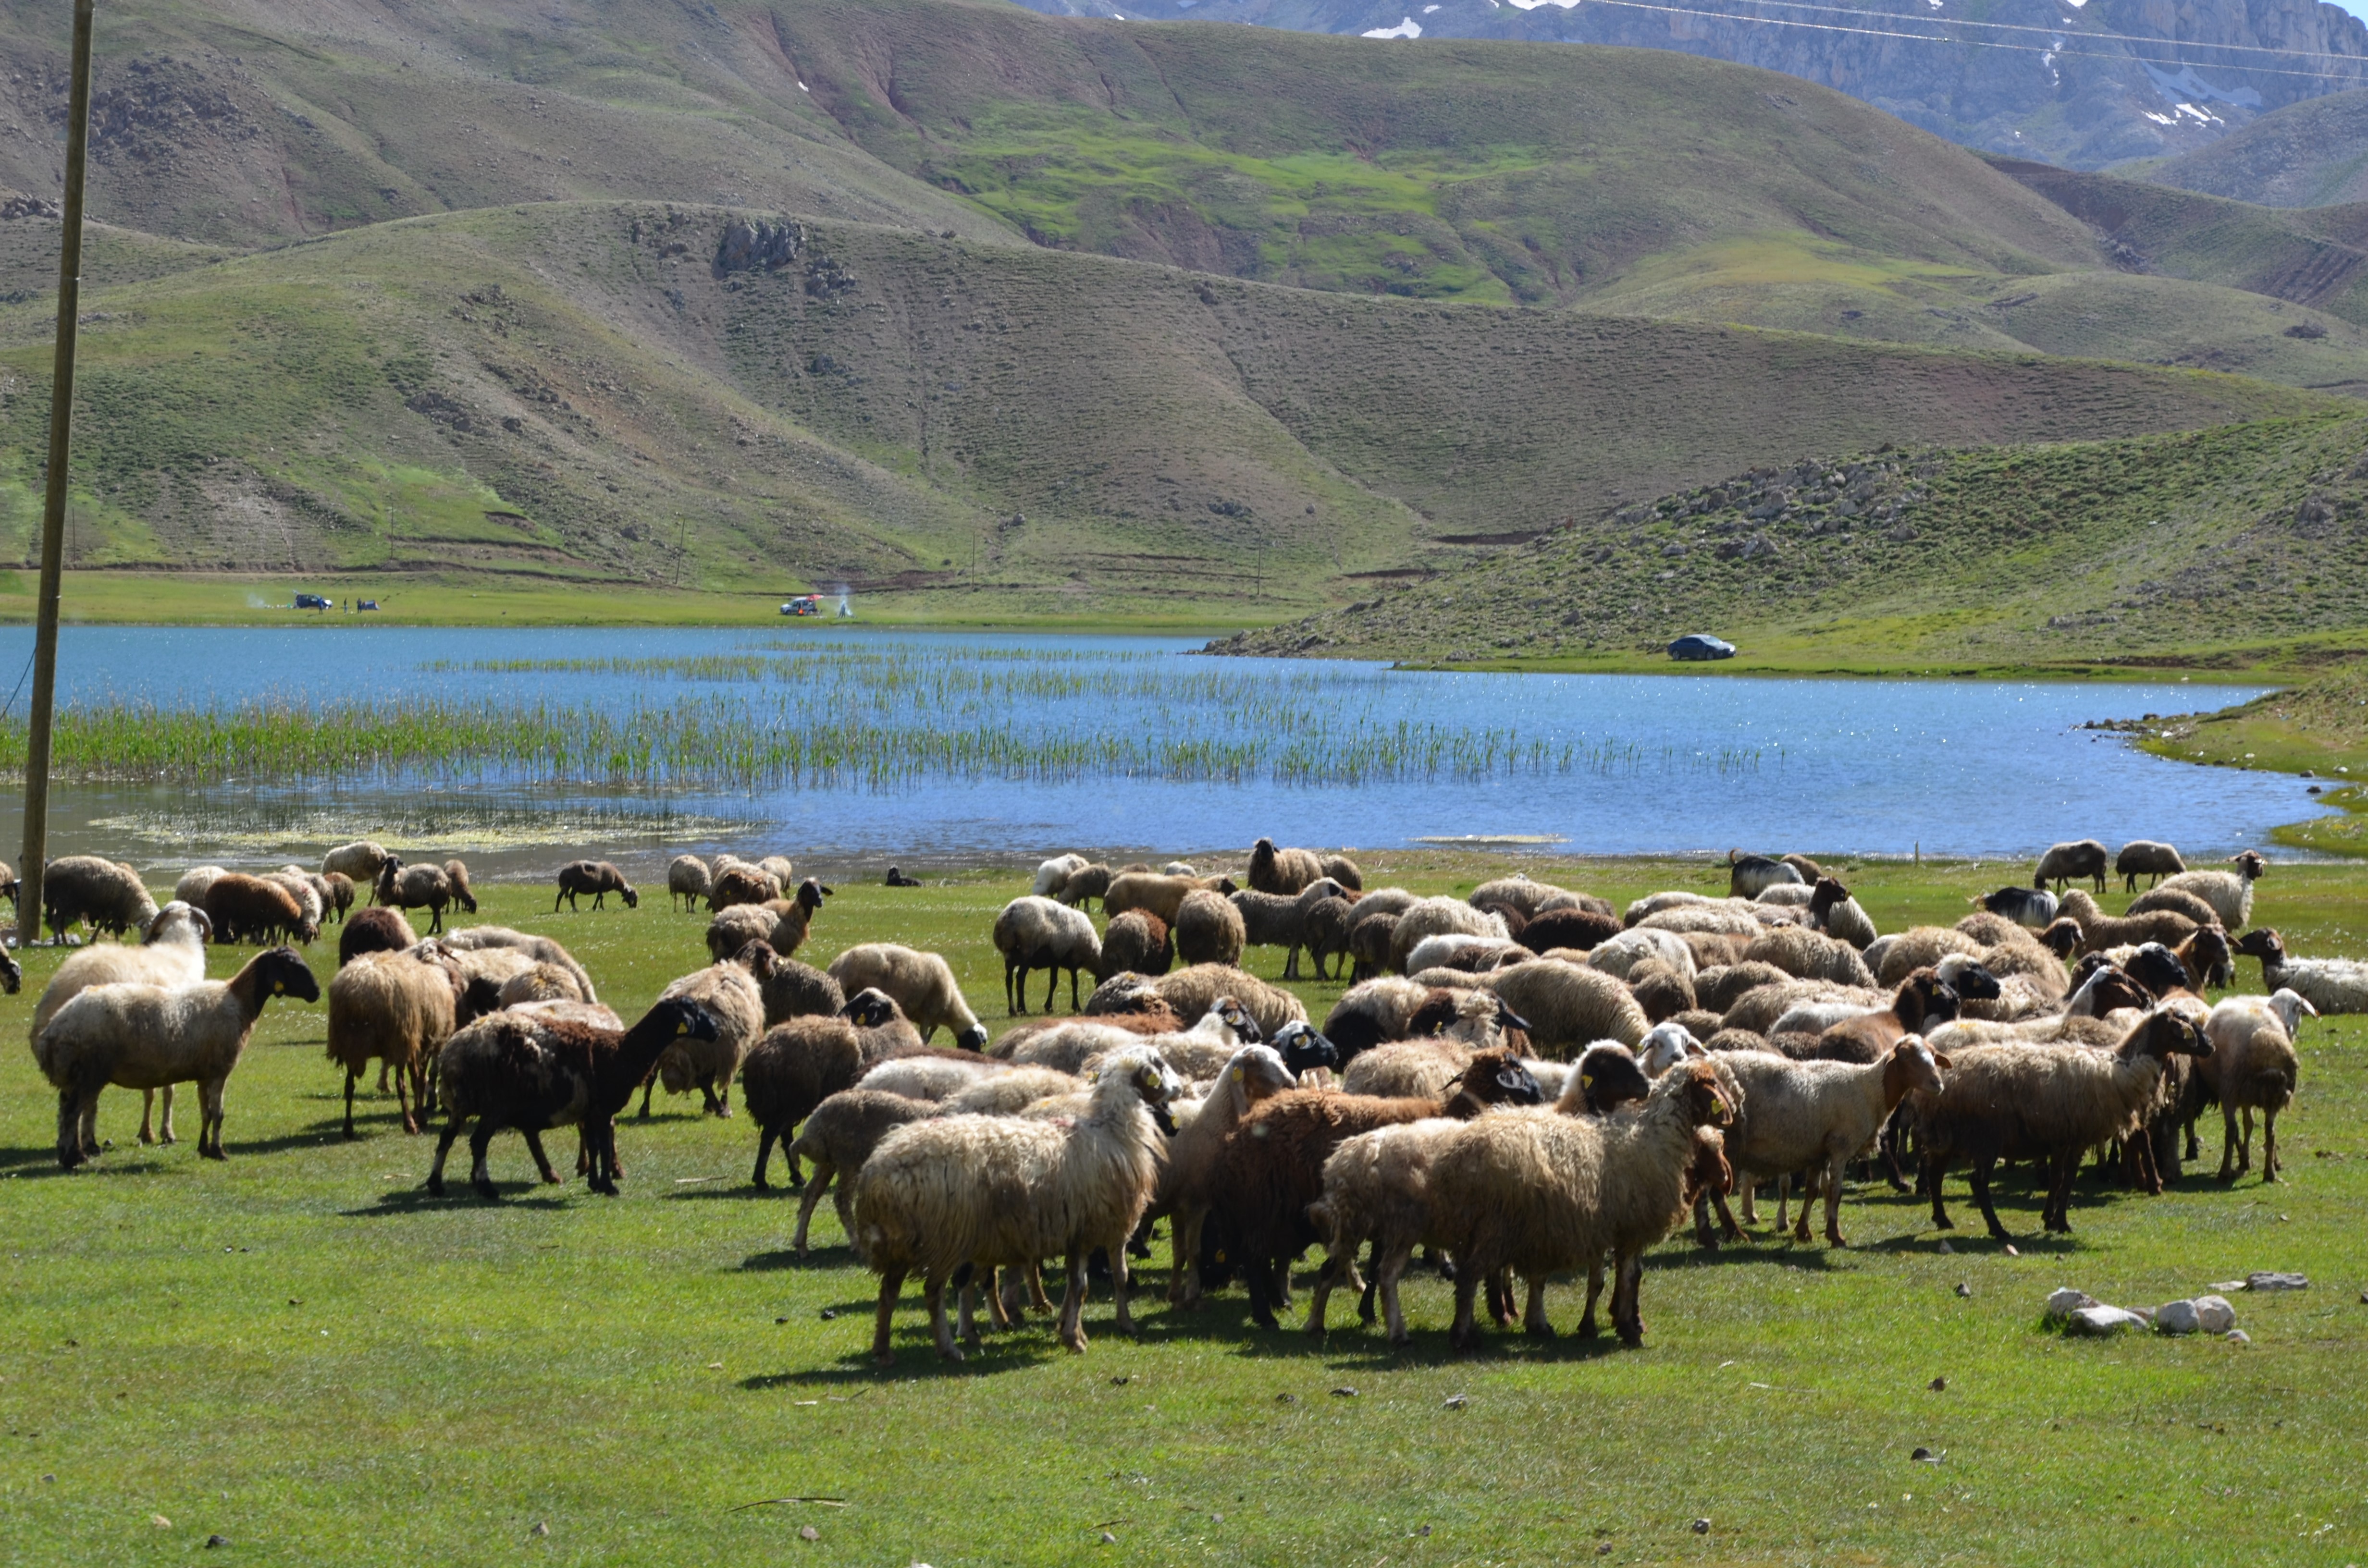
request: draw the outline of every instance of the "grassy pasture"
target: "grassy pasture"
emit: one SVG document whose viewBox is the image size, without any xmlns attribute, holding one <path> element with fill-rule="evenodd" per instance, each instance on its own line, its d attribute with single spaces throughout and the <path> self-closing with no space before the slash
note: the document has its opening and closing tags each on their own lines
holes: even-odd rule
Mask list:
<svg viewBox="0 0 2368 1568">
<path fill-rule="evenodd" d="M 370 1098 L 359 1142 L 337 1137 L 339 1075 L 322 1059 L 322 1010 L 274 1004 L 228 1093 L 227 1165 L 198 1162 L 192 1096 L 175 1147 L 139 1148 L 131 1096 L 110 1091 L 100 1128 L 117 1145 L 84 1174 L 54 1169 L 52 1096 L 20 1047 L 1 1052 L 0 1504 L 13 1561 L 180 1562 L 218 1531 L 239 1562 L 2348 1562 L 2362 1555 L 2363 1243 L 2362 1027 L 2346 1019 L 2306 1029 L 2302 1101 L 2283 1123 L 2290 1180 L 2226 1189 L 2193 1169 L 2159 1200 L 2081 1185 L 2069 1241 L 2041 1240 L 2027 1182 L 2007 1181 L 2001 1205 L 2021 1256 L 1992 1245 L 1956 1181 L 1950 1255 L 1917 1205 L 1858 1188 L 1844 1208 L 1848 1254 L 1755 1240 L 1711 1258 L 1672 1243 L 1648 1261 L 1644 1349 L 1504 1337 L 1472 1359 L 1445 1352 L 1446 1287 L 1410 1287 L 1417 1346 L 1395 1355 L 1341 1314 L 1327 1342 L 1250 1328 L 1238 1290 L 1188 1319 L 1163 1305 L 1165 1244 L 1146 1275 L 1139 1344 L 1112 1334 L 1106 1294 L 1087 1307 L 1088 1356 L 1064 1355 L 1040 1321 L 959 1369 L 937 1364 L 910 1290 L 893 1373 L 868 1365 L 870 1276 L 851 1263 L 825 1204 L 810 1261 L 786 1252 L 795 1200 L 752 1191 L 748 1122 L 698 1119 L 682 1099 L 622 1128 L 623 1198 L 531 1187 L 520 1142 L 495 1144 L 502 1206 L 421 1195 L 429 1151 Z M 894 892 L 841 876 L 807 958 L 881 937 L 943 949 L 992 1026 L 1001 1022 L 989 918 L 1027 880 L 1015 867 Z M 484 916 L 561 936 L 629 1017 L 702 958 L 702 918 L 669 913 L 655 890 L 637 912 L 550 915 L 537 886 L 487 888 Z M 2067 1282 L 2123 1304 L 2149 1304 L 2270 1267 L 2308 1272 L 2308 1292 L 2235 1301 L 2252 1341 L 2064 1342 L 2038 1327 L 2043 1295 Z M 2276 867 L 2258 904 L 2303 953 L 2356 952 L 2368 927 L 2368 876 L 2354 867 Z M 1880 926 L 1952 919 L 2014 867 L 1864 864 L 1849 874 Z M 1530 871 L 1614 897 L 1717 879 L 1700 863 L 1523 861 Z M 1429 891 L 1465 891 L 1501 864 L 1443 852 L 1369 855 L 1369 875 Z M 0 1033 L 20 1034 L 54 954 L 28 954 L 26 994 L 0 1004 Z M 1341 986 L 1299 987 L 1319 1017 Z M 1575 1292 L 1556 1288 L 1555 1322 L 1576 1324 Z"/>
</svg>

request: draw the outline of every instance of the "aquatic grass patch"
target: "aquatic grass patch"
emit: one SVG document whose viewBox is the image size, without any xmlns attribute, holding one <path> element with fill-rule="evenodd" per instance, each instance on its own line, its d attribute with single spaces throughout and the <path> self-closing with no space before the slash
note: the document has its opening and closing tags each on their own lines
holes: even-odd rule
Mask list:
<svg viewBox="0 0 2368 1568">
<path fill-rule="evenodd" d="M 1425 779 L 1471 780 L 1563 773 L 1748 772 L 1761 766 L 1763 747 L 1651 745 L 1621 736 L 1426 718 L 1417 677 L 1371 668 L 1312 665 L 1263 668 L 1124 651 L 822 647 L 793 657 L 732 653 L 666 659 L 478 661 L 429 666 L 429 673 L 464 672 L 492 688 L 456 698 L 415 691 L 370 700 L 271 697 L 202 707 L 113 700 L 68 707 L 59 716 L 54 765 L 65 778 L 145 784 L 589 786 L 657 791 L 755 792 L 788 787 L 893 790 L 962 778 L 1063 782 L 1109 777 L 1195 783 L 1344 786 Z M 0 726 L 0 768 L 22 768 L 22 724 Z"/>
</svg>

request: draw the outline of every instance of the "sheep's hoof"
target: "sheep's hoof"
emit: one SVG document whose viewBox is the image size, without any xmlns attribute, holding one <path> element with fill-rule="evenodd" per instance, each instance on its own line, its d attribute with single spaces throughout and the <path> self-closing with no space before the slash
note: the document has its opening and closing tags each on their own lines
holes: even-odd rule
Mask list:
<svg viewBox="0 0 2368 1568">
<path fill-rule="evenodd" d="M 1838 1233 L 1828 1233 L 1827 1239 L 1828 1244 L 1832 1246 L 1838 1248 L 1847 1249 L 1850 1244 Z"/>
<path fill-rule="evenodd" d="M 1073 1335 L 1061 1335 L 1061 1342 L 1064 1347 L 1073 1353 L 1081 1355 L 1087 1352 L 1087 1341 L 1081 1330 Z"/>
<path fill-rule="evenodd" d="M 445 1197 L 445 1184 L 439 1179 L 429 1180 L 426 1187 L 426 1190 L 430 1197 L 440 1198 Z"/>
<path fill-rule="evenodd" d="M 489 1202 L 496 1202 L 500 1199 L 497 1190 L 489 1181 L 483 1183 L 472 1183 L 472 1187 L 481 1198 Z"/>
<path fill-rule="evenodd" d="M 1576 1337 L 1582 1340 L 1592 1340 L 1600 1336 L 1600 1328 L 1597 1323 L 1592 1317 L 1583 1319 L 1576 1333 Z"/>
<path fill-rule="evenodd" d="M 1642 1343 L 1642 1332 L 1640 1327 L 1633 1330 L 1625 1329 L 1619 1332 L 1620 1342 L 1623 1348 L 1632 1350 L 1641 1348 Z"/>
<path fill-rule="evenodd" d="M 1550 1340 L 1555 1337 L 1555 1334 L 1550 1324 L 1543 1319 L 1533 1323 L 1528 1323 L 1523 1325 L 1523 1331 L 1528 1337 L 1534 1339 Z"/>
<path fill-rule="evenodd" d="M 201 1146 L 199 1152 L 200 1157 L 219 1161 L 226 1161 L 226 1153 L 217 1145 L 215 1146 Z"/>
<path fill-rule="evenodd" d="M 541 1174 L 541 1180 L 547 1185 L 558 1185 L 562 1179 L 559 1176 L 552 1172 L 546 1172 Z"/>
<path fill-rule="evenodd" d="M 893 1351 L 882 1350 L 875 1353 L 873 1358 L 874 1365 L 884 1368 L 894 1366 L 896 1358 Z"/>
</svg>

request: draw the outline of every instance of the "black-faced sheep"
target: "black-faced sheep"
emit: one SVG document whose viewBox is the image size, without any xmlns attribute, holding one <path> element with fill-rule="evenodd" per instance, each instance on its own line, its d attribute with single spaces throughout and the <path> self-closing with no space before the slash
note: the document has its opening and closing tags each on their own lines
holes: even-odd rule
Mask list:
<svg viewBox="0 0 2368 1568">
<path fill-rule="evenodd" d="M 1008 1015 L 1024 1014 L 1027 976 L 1031 970 L 1044 970 L 1049 977 L 1043 1010 L 1050 1011 L 1061 970 L 1069 971 L 1073 1012 L 1080 1006 L 1076 975 L 1081 968 L 1099 974 L 1102 947 L 1088 916 L 1049 897 L 1031 895 L 1011 901 L 999 912 L 992 928 L 992 941 L 1004 961 L 1004 980 Z"/>
<path fill-rule="evenodd" d="M 521 1132 L 545 1184 L 560 1181 L 541 1147 L 541 1132 L 562 1125 L 578 1125 L 592 1191 L 615 1197 L 620 1170 L 613 1121 L 664 1052 L 684 1043 L 712 1039 L 717 1024 L 697 1003 L 686 997 L 663 998 L 629 1029 L 619 1032 L 527 1010 L 497 1011 L 455 1033 L 438 1057 L 450 1119 L 440 1137 L 426 1187 L 433 1197 L 444 1195 L 443 1168 L 451 1145 L 472 1118 L 478 1123 L 471 1138 L 472 1187 L 488 1201 L 496 1198 L 485 1158 L 492 1137 L 507 1126 Z"/>
<path fill-rule="evenodd" d="M 2135 1129 L 2155 1102 L 2166 1059 L 2174 1055 L 2208 1058 L 2214 1051 L 2200 1024 L 2171 1010 L 2149 1012 L 2111 1052 L 2084 1046 L 2015 1044 L 1979 1046 L 1955 1052 L 1946 1085 L 1938 1096 L 1918 1095 L 1910 1101 L 1924 1164 L 1921 1181 L 1930 1197 L 1935 1228 L 1952 1229 L 1943 1203 L 1943 1181 L 1950 1165 L 1961 1159 L 1970 1164 L 1973 1192 L 1992 1237 L 2009 1239 L 1990 1201 L 1990 1171 L 1998 1159 L 2042 1159 L 2049 1165 L 2049 1189 L 2042 1215 L 2046 1230 L 2069 1233 L 2068 1205 L 2073 1175 L 2084 1152 Z"/>
<path fill-rule="evenodd" d="M 1154 978 L 1167 973 L 1173 967 L 1175 955 L 1167 924 L 1147 910 L 1136 910 L 1111 919 L 1101 938 L 1100 960 L 1095 970 L 1099 983 L 1126 972 Z"/>
<path fill-rule="evenodd" d="M 29 1033 L 35 1040 L 56 1012 L 81 991 L 101 984 L 136 983 L 176 988 L 205 980 L 205 945 L 211 933 L 211 922 L 202 910 L 177 900 L 166 904 L 144 929 L 142 945 L 96 944 L 71 954 L 59 965 L 37 1002 Z M 144 1091 L 140 1142 L 175 1142 L 172 1122 L 173 1088 L 163 1087 L 163 1115 L 153 1134 L 151 1123 L 155 1091 Z M 6 970 L 0 970 L 0 987 L 14 994 L 21 979 L 12 960 Z"/>
<path fill-rule="evenodd" d="M 2108 851 L 2102 843 L 2092 839 L 2055 844 L 2041 857 L 2034 869 L 2032 888 L 2044 890 L 2052 881 L 2059 893 L 2070 881 L 2092 880 L 2097 894 L 2105 892 L 2109 861 Z"/>
<path fill-rule="evenodd" d="M 1811 926 L 1862 951 L 1880 937 L 1876 926 L 1843 883 L 1828 876 L 1815 882 L 1807 907 Z"/>
<path fill-rule="evenodd" d="M 45 921 L 54 939 L 77 923 L 86 923 L 92 932 L 121 937 L 132 929 L 145 926 L 158 914 L 158 906 L 132 868 L 95 856 L 68 856 L 48 862 L 42 877 L 40 899 Z"/>
<path fill-rule="evenodd" d="M 605 898 L 609 892 L 617 892 L 627 908 L 638 908 L 638 892 L 613 863 L 584 859 L 564 865 L 558 874 L 553 913 L 557 913 L 562 900 L 573 910 L 578 909 L 577 897 L 585 892 L 594 895 L 594 910 L 603 909 Z M 468 905 L 473 913 L 472 902 Z"/>
<path fill-rule="evenodd" d="M 1322 897 L 1307 906 L 1302 918 L 1304 946 L 1318 980 L 1329 980 L 1345 974 L 1349 956 L 1349 937 L 1357 914 L 1357 905 L 1345 896 Z"/>
<path fill-rule="evenodd" d="M 964 997 L 945 958 L 896 944 L 872 943 L 850 947 L 833 960 L 826 971 L 848 995 L 866 989 L 877 989 L 894 1000 L 926 1043 L 940 1026 L 949 1028 L 961 1048 L 983 1051 L 989 1035 Z"/>
<path fill-rule="evenodd" d="M 1768 888 L 1782 883 L 1798 883 L 1807 881 L 1800 870 L 1780 859 L 1762 856 L 1746 854 L 1739 849 L 1731 849 L 1728 858 L 1730 871 L 1730 897 L 1755 899 Z"/>
<path fill-rule="evenodd" d="M 431 912 L 430 936 L 442 931 L 444 909 L 455 902 L 452 882 L 443 868 L 430 865 L 406 865 L 392 855 L 381 869 L 375 895 L 377 903 L 399 909 L 427 908 Z"/>
<path fill-rule="evenodd" d="M 241 1057 L 267 1000 L 286 994 L 310 1003 L 320 998 L 319 984 L 293 949 L 276 948 L 256 955 L 229 981 L 167 986 L 131 983 L 97 985 L 82 991 L 61 1006 L 32 1043 L 37 1063 L 59 1092 L 58 1156 L 62 1166 L 71 1170 L 99 1152 L 95 1129 L 97 1102 L 107 1085 L 155 1090 L 190 1080 L 198 1083 L 201 1108 L 200 1156 L 222 1160 L 223 1085 Z"/>
<path fill-rule="evenodd" d="M 1241 1264 L 1249 1287 L 1253 1317 L 1265 1328 L 1276 1326 L 1275 1307 L 1286 1301 L 1289 1262 L 1318 1239 L 1306 1210 L 1322 1195 L 1324 1163 L 1344 1140 L 1378 1128 L 1439 1116 L 1470 1119 L 1492 1105 L 1539 1105 L 1543 1091 L 1509 1051 L 1502 1048 L 1479 1053 L 1440 1098 L 1385 1098 L 1298 1089 L 1269 1098 L 1254 1109 L 1227 1139 L 1213 1178 L 1212 1214 Z"/>
<path fill-rule="evenodd" d="M 1167 1103 L 1174 1076 L 1146 1053 L 1114 1056 L 1097 1080 L 1087 1112 L 1071 1123 L 1018 1118 L 956 1116 L 916 1121 L 885 1137 L 856 1178 L 855 1215 L 862 1253 L 881 1279 L 873 1346 L 875 1361 L 891 1364 L 890 1323 L 905 1275 L 920 1270 L 938 1348 L 949 1360 L 962 1358 L 944 1311 L 943 1291 L 958 1269 L 1031 1268 L 1045 1256 L 1064 1257 L 1068 1279 L 1059 1326 L 1060 1342 L 1076 1352 L 1087 1347 L 1082 1323 L 1087 1258 L 1099 1248 L 1108 1254 L 1120 1332 L 1133 1332 L 1127 1302 L 1126 1244 L 1154 1194 L 1159 1142 L 1149 1107 Z M 971 1327 L 966 1287 L 963 1326 Z"/>
</svg>

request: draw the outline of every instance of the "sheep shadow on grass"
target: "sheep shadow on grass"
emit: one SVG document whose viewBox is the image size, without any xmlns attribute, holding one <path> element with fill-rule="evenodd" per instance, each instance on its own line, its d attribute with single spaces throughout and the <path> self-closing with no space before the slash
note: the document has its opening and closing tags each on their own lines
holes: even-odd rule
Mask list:
<svg viewBox="0 0 2368 1568">
<path fill-rule="evenodd" d="M 421 1186 L 381 1193 L 370 1203 L 340 1211 L 342 1217 L 358 1218 L 402 1217 L 454 1210 L 489 1211 L 500 1209 L 542 1210 L 560 1210 L 573 1206 L 573 1197 L 563 1188 L 555 1191 L 538 1182 L 495 1182 L 501 1198 L 489 1203 L 464 1182 L 450 1185 L 441 1198 L 428 1193 Z"/>
</svg>

